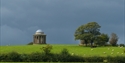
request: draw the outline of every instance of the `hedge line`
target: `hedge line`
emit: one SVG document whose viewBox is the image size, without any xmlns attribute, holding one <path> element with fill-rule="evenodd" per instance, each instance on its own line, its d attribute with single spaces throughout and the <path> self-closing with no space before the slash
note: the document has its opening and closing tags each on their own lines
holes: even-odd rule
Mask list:
<svg viewBox="0 0 125 63">
<path fill-rule="evenodd" d="M 75 55 L 71 55 L 66 51 L 62 51 L 61 53 L 57 54 L 50 53 L 48 54 L 37 52 L 29 54 L 20 54 L 16 52 L 11 52 L 7 54 L 0 54 L 0 62 L 110 62 L 121 63 L 125 63 L 125 56 L 121 56 L 111 57 L 112 56 L 103 57 L 96 56 L 90 57 L 83 57 Z"/>
</svg>

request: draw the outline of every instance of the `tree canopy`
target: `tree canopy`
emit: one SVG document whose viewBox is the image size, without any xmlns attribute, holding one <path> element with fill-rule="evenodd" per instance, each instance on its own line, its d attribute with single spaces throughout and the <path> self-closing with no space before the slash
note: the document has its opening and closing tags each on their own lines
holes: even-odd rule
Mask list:
<svg viewBox="0 0 125 63">
<path fill-rule="evenodd" d="M 92 47 L 92 44 L 95 39 L 97 35 L 100 35 L 100 31 L 99 33 L 101 27 L 98 23 L 94 22 L 90 22 L 88 23 L 80 26 L 80 28 L 79 26 L 75 32 L 74 37 L 75 35 L 75 40 L 85 40 L 86 45 L 88 42 L 89 39 Z"/>
<path fill-rule="evenodd" d="M 89 43 L 90 44 L 92 48 L 93 44 L 100 46 L 104 46 L 109 44 L 106 42 L 109 42 L 112 46 L 116 46 L 117 45 L 118 37 L 115 33 L 112 33 L 110 39 L 109 38 L 108 34 L 100 33 L 100 30 L 101 26 L 96 22 L 90 22 L 86 24 L 84 24 L 82 25 L 77 28 L 74 34 L 75 40 L 80 40 L 82 45 L 85 44 L 86 44 L 86 47 Z"/>
<path fill-rule="evenodd" d="M 109 36 L 106 34 L 103 33 L 101 34 L 100 35 L 96 37 L 95 42 L 96 45 L 101 45 L 101 46 L 106 44 L 109 40 Z"/>
</svg>

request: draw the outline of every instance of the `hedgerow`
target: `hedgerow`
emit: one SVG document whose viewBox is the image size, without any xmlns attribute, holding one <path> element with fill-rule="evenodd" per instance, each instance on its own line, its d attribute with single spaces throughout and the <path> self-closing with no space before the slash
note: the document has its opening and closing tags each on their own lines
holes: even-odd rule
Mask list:
<svg viewBox="0 0 125 63">
<path fill-rule="evenodd" d="M 70 55 L 68 52 L 66 53 L 65 54 L 63 49 L 62 51 L 63 53 L 55 54 L 51 53 L 49 54 L 41 53 L 37 52 L 29 54 L 19 54 L 16 52 L 11 52 L 7 54 L 0 54 L 0 62 L 104 62 L 105 59 L 108 63 L 109 62 L 124 63 L 125 63 L 125 56 L 117 56 L 113 57 L 111 56 L 103 57 L 97 56 L 87 57 L 83 57 L 75 55 Z"/>
</svg>

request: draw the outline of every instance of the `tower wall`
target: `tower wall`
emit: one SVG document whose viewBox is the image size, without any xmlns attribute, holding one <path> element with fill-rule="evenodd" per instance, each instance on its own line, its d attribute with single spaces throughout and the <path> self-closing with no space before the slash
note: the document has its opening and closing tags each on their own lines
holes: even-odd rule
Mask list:
<svg viewBox="0 0 125 63">
<path fill-rule="evenodd" d="M 46 35 L 39 34 L 35 34 L 34 36 L 33 34 L 33 43 L 36 44 L 46 44 Z"/>
</svg>

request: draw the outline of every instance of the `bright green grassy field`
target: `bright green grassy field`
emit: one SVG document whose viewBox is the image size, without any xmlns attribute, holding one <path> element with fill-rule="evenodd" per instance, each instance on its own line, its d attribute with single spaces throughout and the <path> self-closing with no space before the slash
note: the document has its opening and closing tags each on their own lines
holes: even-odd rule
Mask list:
<svg viewBox="0 0 125 63">
<path fill-rule="evenodd" d="M 60 53 L 63 48 L 65 48 L 69 50 L 67 51 L 71 54 L 73 54 L 83 56 L 125 56 L 125 52 L 124 54 L 123 49 L 125 49 L 125 48 L 121 47 L 95 47 L 97 48 L 84 47 L 76 45 L 72 45 L 58 44 L 52 44 L 52 48 L 51 52 L 54 53 Z M 9 53 L 7 52 L 15 51 L 22 54 L 22 53 L 26 53 L 29 54 L 33 52 L 41 52 L 43 51 L 39 48 L 41 48 L 46 45 L 18 45 L 16 46 L 0 46 L 0 53 Z"/>
</svg>

